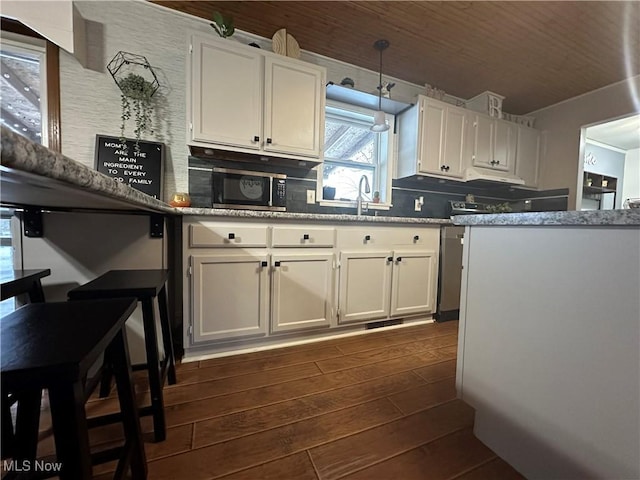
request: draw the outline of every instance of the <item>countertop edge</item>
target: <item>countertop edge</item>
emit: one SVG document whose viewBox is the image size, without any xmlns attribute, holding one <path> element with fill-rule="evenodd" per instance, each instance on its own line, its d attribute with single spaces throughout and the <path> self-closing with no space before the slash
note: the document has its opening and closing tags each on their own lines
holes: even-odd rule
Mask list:
<svg viewBox="0 0 640 480">
<path fill-rule="evenodd" d="M 463 226 L 571 226 L 592 227 L 605 226 L 628 227 L 640 227 L 640 209 L 620 209 L 616 210 L 576 211 L 533 212 L 471 215 L 459 215 L 452 218 L 453 224 Z"/>
<path fill-rule="evenodd" d="M 278 212 L 247 210 L 219 209 L 207 208 L 180 208 L 181 213 L 185 216 L 201 216 L 232 219 L 236 218 L 264 220 L 289 220 L 331 222 L 369 223 L 392 224 L 434 225 L 432 226 L 451 225 L 451 219 L 408 217 L 372 216 L 365 215 L 361 216 L 349 214 L 300 213 L 296 212 Z"/>
</svg>

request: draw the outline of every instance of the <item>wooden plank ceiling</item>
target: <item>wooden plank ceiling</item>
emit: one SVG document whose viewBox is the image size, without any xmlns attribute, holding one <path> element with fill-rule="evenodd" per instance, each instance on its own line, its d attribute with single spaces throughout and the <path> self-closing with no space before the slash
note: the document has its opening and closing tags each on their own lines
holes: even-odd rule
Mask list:
<svg viewBox="0 0 640 480">
<path fill-rule="evenodd" d="M 487 90 L 506 96 L 502 109 L 509 113 L 523 114 L 596 89 L 638 74 L 640 69 L 640 2 L 558 1 L 554 2 L 428 1 L 332 1 L 328 2 L 308 1 L 154 1 L 159 4 L 210 20 L 215 10 L 234 18 L 236 28 L 268 38 L 283 26 L 294 36 L 303 49 L 376 71 L 379 67 L 379 53 L 372 47 L 376 39 L 386 38 L 391 44 L 383 58 L 383 73 L 420 85 L 428 83 L 456 96 L 467 99 Z"/>
</svg>

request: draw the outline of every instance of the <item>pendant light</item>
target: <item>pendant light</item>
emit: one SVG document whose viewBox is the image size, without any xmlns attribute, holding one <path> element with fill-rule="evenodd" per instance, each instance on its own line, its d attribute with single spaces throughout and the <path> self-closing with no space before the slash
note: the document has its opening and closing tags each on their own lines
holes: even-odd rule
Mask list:
<svg viewBox="0 0 640 480">
<path fill-rule="evenodd" d="M 374 117 L 374 123 L 371 127 L 370 130 L 377 133 L 385 132 L 390 128 L 386 120 L 385 112 L 383 112 L 381 107 L 382 93 L 382 54 L 390 45 L 389 41 L 383 39 L 375 41 L 374 48 L 380 52 L 379 84 L 378 88 L 379 94 L 378 111 L 375 112 Z"/>
</svg>

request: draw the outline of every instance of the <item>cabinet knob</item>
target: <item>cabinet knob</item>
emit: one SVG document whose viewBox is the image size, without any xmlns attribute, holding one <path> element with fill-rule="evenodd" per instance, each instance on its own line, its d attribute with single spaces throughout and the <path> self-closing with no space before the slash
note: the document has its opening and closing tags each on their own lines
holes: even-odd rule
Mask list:
<svg viewBox="0 0 640 480">
<path fill-rule="evenodd" d="M 233 233 L 229 233 L 228 235 L 228 239 L 233 240 L 231 239 L 235 239 L 235 234 Z"/>
<path fill-rule="evenodd" d="M 391 257 L 387 257 L 387 261 L 390 262 L 394 261 L 393 260 L 393 257 L 389 256 Z"/>
<path fill-rule="evenodd" d="M 310 237 L 309 234 L 303 234 L 303 239 L 305 240 L 309 240 Z"/>
<path fill-rule="evenodd" d="M 272 140 L 271 138 L 267 138 L 266 141 L 267 144 L 272 144 Z"/>
<path fill-rule="evenodd" d="M 446 170 L 446 166 L 445 165 L 441 165 L 441 168 L 440 166 L 441 171 L 445 171 Z"/>
<path fill-rule="evenodd" d="M 418 242 L 420 238 L 419 235 L 415 235 L 413 238 L 413 240 L 417 242 L 417 240 Z"/>
<path fill-rule="evenodd" d="M 365 235 L 364 239 L 365 241 L 369 241 L 371 240 L 371 236 L 369 235 Z"/>
<path fill-rule="evenodd" d="M 258 142 L 260 138 L 259 136 L 254 136 L 253 139 L 254 142 Z"/>
<path fill-rule="evenodd" d="M 447 165 L 446 168 L 447 173 L 450 169 L 450 166 Z"/>
<path fill-rule="evenodd" d="M 402 261 L 402 257 L 397 257 L 396 260 L 397 262 L 401 262 Z"/>
<path fill-rule="evenodd" d="M 276 261 L 275 263 L 274 261 L 274 267 L 280 267 L 281 263 L 280 261 Z"/>
<path fill-rule="evenodd" d="M 266 261 L 262 261 L 261 264 L 262 267 L 266 267 L 268 266 L 268 262 Z"/>
</svg>

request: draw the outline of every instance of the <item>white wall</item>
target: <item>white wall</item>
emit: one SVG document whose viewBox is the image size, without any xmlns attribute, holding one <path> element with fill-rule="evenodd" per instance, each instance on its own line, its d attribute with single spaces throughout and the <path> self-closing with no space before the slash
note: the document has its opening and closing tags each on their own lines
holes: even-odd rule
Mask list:
<svg viewBox="0 0 640 480">
<path fill-rule="evenodd" d="M 120 136 L 120 93 L 105 66 L 119 50 L 145 56 L 158 74 L 162 89 L 156 94 L 159 105 L 154 127 L 154 135 L 146 134 L 145 139 L 165 143 L 167 147 L 164 194 L 167 201 L 175 191 L 188 191 L 188 157 L 186 125 L 186 112 L 188 97 L 186 75 L 189 34 L 201 32 L 218 37 L 207 21 L 176 12 L 150 3 L 138 1 L 82 1 L 74 3 L 85 20 L 87 41 L 87 68 L 83 68 L 75 58 L 66 52 L 61 52 L 60 67 L 62 123 L 62 149 L 64 154 L 89 166 L 94 167 L 95 134 Z M 339 84 L 344 77 L 351 77 L 359 90 L 375 92 L 378 81 L 378 73 L 303 51 L 302 60 L 328 67 L 327 79 Z M 397 85 L 392 91 L 392 98 L 409 102 L 424 88 L 385 76 L 384 80 L 396 81 Z M 264 48 L 271 49 L 271 41 L 238 32 L 228 41 L 239 41 L 246 44 L 256 40 Z M 133 122 L 129 121 L 125 135 L 133 137 Z"/>
<path fill-rule="evenodd" d="M 580 153 L 581 127 L 638 112 L 638 99 L 633 100 L 631 85 L 635 85 L 635 92 L 640 91 L 640 76 L 636 76 L 628 81 L 620 82 L 586 94 L 531 113 L 536 119 L 535 127 L 543 132 L 544 146 L 540 166 L 540 189 L 549 189 L 570 187 L 569 209 L 576 209 L 576 193 L 581 186 L 582 160 Z"/>
<path fill-rule="evenodd" d="M 621 197 L 623 202 L 627 199 L 631 198 L 640 199 L 640 149 L 628 150 L 625 155 L 624 178 Z"/>
<path fill-rule="evenodd" d="M 487 445 L 529 479 L 640 479 L 640 353 L 638 347 L 640 332 L 640 303 L 637 296 L 640 279 L 640 227 L 470 226 L 465 233 L 463 278 L 459 332 L 457 386 L 462 398 L 476 409 L 474 432 Z"/>
</svg>

